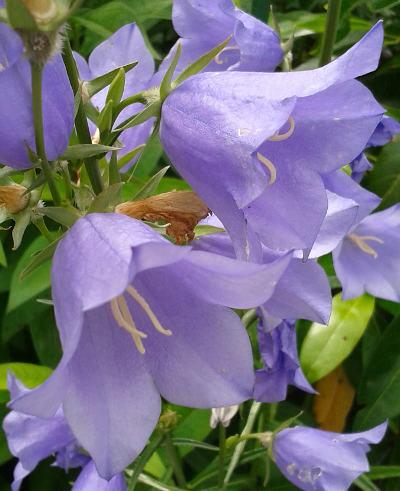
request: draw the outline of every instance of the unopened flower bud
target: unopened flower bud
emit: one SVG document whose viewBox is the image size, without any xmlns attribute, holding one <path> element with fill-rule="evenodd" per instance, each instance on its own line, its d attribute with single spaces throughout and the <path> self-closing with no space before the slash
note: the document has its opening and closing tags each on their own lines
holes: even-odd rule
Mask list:
<svg viewBox="0 0 400 491">
<path fill-rule="evenodd" d="M 171 429 L 176 426 L 177 422 L 178 422 L 179 416 L 176 412 L 170 409 L 166 409 L 160 417 L 159 421 L 157 426 L 158 430 L 164 433 L 169 431 Z"/>
<path fill-rule="evenodd" d="M 23 186 L 19 185 L 15 184 L 17 185 L 0 186 L 0 206 L 5 206 L 8 212 L 14 214 L 19 212 L 23 210 L 28 204 L 30 197 L 30 193 L 24 194 L 27 189 Z"/>
<path fill-rule="evenodd" d="M 210 423 L 211 428 L 216 428 L 219 422 L 222 426 L 227 427 L 229 426 L 231 420 L 235 415 L 239 409 L 239 405 L 230 406 L 218 408 L 212 408 L 211 412 Z"/>
<path fill-rule="evenodd" d="M 47 24 L 55 18 L 57 14 L 57 7 L 53 0 L 22 0 L 25 5 L 32 15 L 38 24 Z"/>
</svg>

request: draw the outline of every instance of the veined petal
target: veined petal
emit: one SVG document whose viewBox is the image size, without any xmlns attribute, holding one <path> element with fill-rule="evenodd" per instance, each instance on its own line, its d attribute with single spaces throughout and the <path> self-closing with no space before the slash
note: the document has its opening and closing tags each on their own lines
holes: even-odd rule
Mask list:
<svg viewBox="0 0 400 491">
<path fill-rule="evenodd" d="M 0 23 L 0 73 L 6 70 L 10 67 L 22 56 L 23 50 L 23 44 L 21 39 L 19 35 L 12 29 L 7 25 L 3 23 Z"/>
<path fill-rule="evenodd" d="M 82 470 L 74 484 L 71 491 L 126 491 L 126 481 L 123 473 L 118 474 L 108 481 L 100 477 L 96 469 L 94 462 L 90 461 Z"/>
</svg>

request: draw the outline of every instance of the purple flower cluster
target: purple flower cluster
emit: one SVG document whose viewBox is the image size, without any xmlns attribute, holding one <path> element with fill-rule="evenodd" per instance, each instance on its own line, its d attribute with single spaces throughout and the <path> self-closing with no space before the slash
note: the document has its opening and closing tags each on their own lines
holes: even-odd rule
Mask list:
<svg viewBox="0 0 400 491">
<path fill-rule="evenodd" d="M 73 490 L 125 490 L 123 470 L 141 453 L 157 423 L 161 408 L 161 397 L 174 404 L 200 408 L 220 408 L 236 405 L 251 398 L 264 403 L 285 400 L 289 384 L 313 394 L 314 390 L 301 370 L 297 352 L 295 322 L 297 318 L 328 324 L 331 311 L 331 291 L 326 274 L 316 259 L 331 252 L 344 299 L 360 296 L 364 291 L 387 300 L 400 301 L 400 204 L 371 215 L 381 200 L 358 184 L 369 165 L 363 152 L 367 147 L 385 144 L 400 128 L 356 78 L 377 68 L 383 37 L 382 23 L 377 23 L 355 46 L 326 66 L 311 71 L 273 72 L 283 55 L 278 36 L 272 29 L 235 7 L 231 0 L 205 1 L 174 0 L 173 19 L 182 51 L 175 74 L 230 36 L 231 40 L 206 69 L 182 82 L 164 99 L 160 121 L 160 142 L 175 168 L 214 214 L 204 222 L 226 230 L 198 238 L 185 247 L 173 244 L 145 223 L 117 213 L 91 214 L 79 219 L 59 243 L 52 263 L 52 295 L 64 356 L 52 375 L 41 385 L 30 391 L 10 376 L 11 411 L 3 423 L 12 453 L 19 458 L 12 491 L 17 491 L 23 478 L 44 458 L 55 453 L 58 467 L 83 467 Z M 383 437 L 386 423 L 364 433 L 341 435 L 298 427 L 282 430 L 273 439 L 272 451 L 281 473 L 303 490 L 345 490 L 368 466 L 365 453 Z M 0 23 L 0 109 L 10 116 L 9 125 L 0 131 L 0 163 L 19 168 L 31 167 L 24 141 L 35 150 L 26 59 L 17 34 Z M 127 74 L 123 98 L 159 85 L 178 49 L 176 44 L 155 74 L 153 60 L 136 25 L 129 23 L 94 50 L 87 61 L 75 55 L 81 79 L 89 80 L 136 59 L 139 65 Z M 50 160 L 56 160 L 65 149 L 73 127 L 73 97 L 60 56 L 45 66 L 43 107 L 46 150 Z M 233 309 L 257 308 L 259 348 L 264 367 L 254 372 L 251 344 L 243 324 Z M 122 132 L 123 153 L 145 143 L 152 129 L 153 119 Z M 124 109 L 116 124 L 144 108 L 137 103 Z M 101 110 L 107 98 L 105 89 L 92 97 L 92 103 Z M 352 177 L 341 170 L 351 162 Z"/>
</svg>

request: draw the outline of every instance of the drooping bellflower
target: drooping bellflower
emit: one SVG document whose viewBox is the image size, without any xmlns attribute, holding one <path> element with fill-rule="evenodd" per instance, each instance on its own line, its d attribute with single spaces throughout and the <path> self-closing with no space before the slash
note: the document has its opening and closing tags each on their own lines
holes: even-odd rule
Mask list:
<svg viewBox="0 0 400 491">
<path fill-rule="evenodd" d="M 280 431 L 275 437 L 272 444 L 272 451 L 277 465 L 286 478 L 300 489 L 307 491 L 345 491 L 358 476 L 370 469 L 366 455 L 370 448 L 368 444 L 379 443 L 382 439 L 387 427 L 387 422 L 360 433 L 340 434 L 307 427 L 298 426 Z"/>
<path fill-rule="evenodd" d="M 52 376 L 40 386 L 12 401 L 13 409 L 41 417 L 51 417 L 61 404 L 67 421 L 78 440 L 91 455 L 101 476 L 107 480 L 125 468 L 144 447 L 158 419 L 160 408 L 160 395 L 175 404 L 204 408 L 234 405 L 251 397 L 254 380 L 251 347 L 246 331 L 235 313 L 225 305 L 237 308 L 253 307 L 266 301 L 287 264 L 287 256 L 267 265 L 251 264 L 172 244 L 142 222 L 117 214 L 93 214 L 78 220 L 58 246 L 53 259 L 52 276 L 52 295 L 63 348 L 63 358 Z"/>
<path fill-rule="evenodd" d="M 25 141 L 34 152 L 36 150 L 32 108 L 32 95 L 30 65 L 28 61 L 24 58 L 22 41 L 16 32 L 3 23 L 0 23 L 0 112 L 3 118 L 7 118 L 7 124 L 2 124 L 0 130 L 0 163 L 9 166 L 19 169 L 25 169 L 33 166 L 29 159 Z M 74 123 L 74 99 L 72 90 L 60 55 L 57 55 L 43 67 L 42 111 L 43 115 L 45 149 L 48 160 L 54 160 L 62 154 L 67 147 Z"/>
<path fill-rule="evenodd" d="M 54 454 L 56 459 L 53 465 L 63 468 L 67 472 L 70 468 L 79 467 L 83 468 L 72 489 L 74 491 L 126 491 L 125 476 L 121 473 L 115 476 L 109 481 L 102 479 L 98 474 L 90 457 L 77 449 L 81 446 L 72 433 L 65 419 L 62 409 L 60 407 L 52 418 L 46 419 L 31 416 L 12 410 L 4 419 L 3 426 L 11 453 L 19 459 L 14 472 L 14 480 L 11 486 L 12 491 L 18 491 L 24 478 L 33 471 L 40 461 Z M 30 392 L 27 388 L 17 379 L 10 374 L 7 381 L 12 399 Z"/>
<path fill-rule="evenodd" d="M 278 73 L 250 73 L 242 72 L 202 73 L 188 79 L 169 95 L 163 104 L 160 137 L 164 148 L 176 168 L 208 206 L 221 220 L 231 236 L 238 254 L 243 258 L 247 254 L 246 227 L 252 227 L 264 244 L 273 249 L 306 249 L 312 246 L 327 210 L 327 196 L 320 174 L 335 170 L 352 161 L 363 149 L 384 111 L 369 91 L 353 78 L 375 69 L 378 63 L 382 40 L 382 27 L 379 22 L 363 39 L 335 61 L 319 69 L 302 72 Z"/>
</svg>

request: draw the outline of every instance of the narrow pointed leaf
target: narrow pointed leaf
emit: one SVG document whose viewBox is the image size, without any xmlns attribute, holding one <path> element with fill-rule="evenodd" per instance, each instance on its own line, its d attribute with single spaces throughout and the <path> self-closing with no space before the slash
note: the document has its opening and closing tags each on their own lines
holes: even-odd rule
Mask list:
<svg viewBox="0 0 400 491">
<path fill-rule="evenodd" d="M 104 132 L 108 132 L 111 130 L 113 122 L 113 101 L 109 100 L 104 107 L 99 116 L 97 124 L 100 132 L 101 134 Z"/>
<path fill-rule="evenodd" d="M 318 380 L 330 372 L 342 362 L 352 351 L 362 335 L 366 328 L 373 311 L 374 305 L 374 298 L 366 294 L 358 298 L 345 301 L 341 301 L 341 295 L 339 294 L 333 298 L 331 318 L 328 327 L 317 323 L 313 323 L 305 338 L 301 349 L 300 360 L 303 370 L 308 380 L 312 383 Z"/>
<path fill-rule="evenodd" d="M 125 72 L 121 67 L 110 85 L 107 95 L 106 99 L 106 103 L 112 100 L 114 106 L 118 105 L 121 100 L 124 91 L 125 85 Z"/>
<path fill-rule="evenodd" d="M 127 489 L 127 491 L 133 491 L 139 479 L 140 474 L 142 473 L 147 463 L 150 459 L 153 454 L 157 449 L 161 443 L 164 437 L 158 434 L 146 447 L 139 457 L 136 461 L 134 469 L 132 475 L 129 479 Z"/>
<path fill-rule="evenodd" d="M 172 84 L 172 88 L 176 88 L 180 84 L 189 77 L 198 73 L 206 67 L 220 52 L 224 49 L 231 39 L 230 35 L 226 40 L 214 48 L 191 64 L 176 78 Z"/>
<path fill-rule="evenodd" d="M 13 242 L 14 242 L 13 249 L 14 250 L 18 249 L 22 241 L 22 239 L 26 229 L 30 223 L 31 219 L 31 212 L 29 209 L 25 209 L 18 213 L 14 215 L 13 218 L 15 222 L 12 232 Z"/>
<path fill-rule="evenodd" d="M 137 65 L 137 62 L 133 62 L 114 69 L 107 73 L 89 81 L 84 82 L 84 85 L 90 97 L 91 97 L 100 91 L 104 88 L 111 84 L 114 79 L 119 72 L 121 68 L 123 69 L 126 74 L 129 71 Z"/>
<path fill-rule="evenodd" d="M 130 162 L 138 153 L 144 149 L 146 145 L 142 144 L 137 147 L 130 152 L 126 154 L 119 159 L 118 160 L 118 166 L 120 169 L 126 164 Z"/>
<path fill-rule="evenodd" d="M 142 200 L 154 194 L 162 178 L 163 178 L 170 166 L 166 166 L 149 179 L 137 192 L 132 199 L 132 201 Z"/>
<path fill-rule="evenodd" d="M 68 147 L 60 159 L 67 160 L 83 159 L 89 157 L 91 157 L 109 152 L 110 151 L 118 150 L 117 148 L 109 146 L 97 144 L 79 144 Z"/>
<path fill-rule="evenodd" d="M 160 87 L 160 97 L 162 101 L 167 97 L 171 90 L 171 81 L 181 54 L 181 44 L 178 44 L 175 55 L 169 67 L 162 80 Z"/>
<path fill-rule="evenodd" d="M 39 252 L 34 255 L 32 260 L 23 268 L 18 277 L 18 281 L 23 281 L 29 274 L 36 270 L 36 269 L 47 261 L 51 259 L 55 251 L 59 241 L 63 237 L 59 237 L 51 243 L 45 247 Z"/>
<path fill-rule="evenodd" d="M 37 209 L 37 212 L 43 215 L 48 217 L 54 221 L 69 228 L 78 220 L 81 216 L 78 211 L 70 208 L 56 207 L 43 207 Z"/>
<path fill-rule="evenodd" d="M 204 442 L 191 439 L 187 438 L 172 438 L 172 443 L 177 446 L 186 446 L 200 448 L 206 450 L 217 452 L 219 451 L 219 447 Z"/>
<path fill-rule="evenodd" d="M 159 117 L 161 109 L 161 101 L 157 100 L 147 106 L 144 110 L 140 112 L 128 119 L 121 125 L 116 128 L 112 133 L 119 133 L 126 129 L 136 126 L 144 122 L 153 117 Z"/>
</svg>

